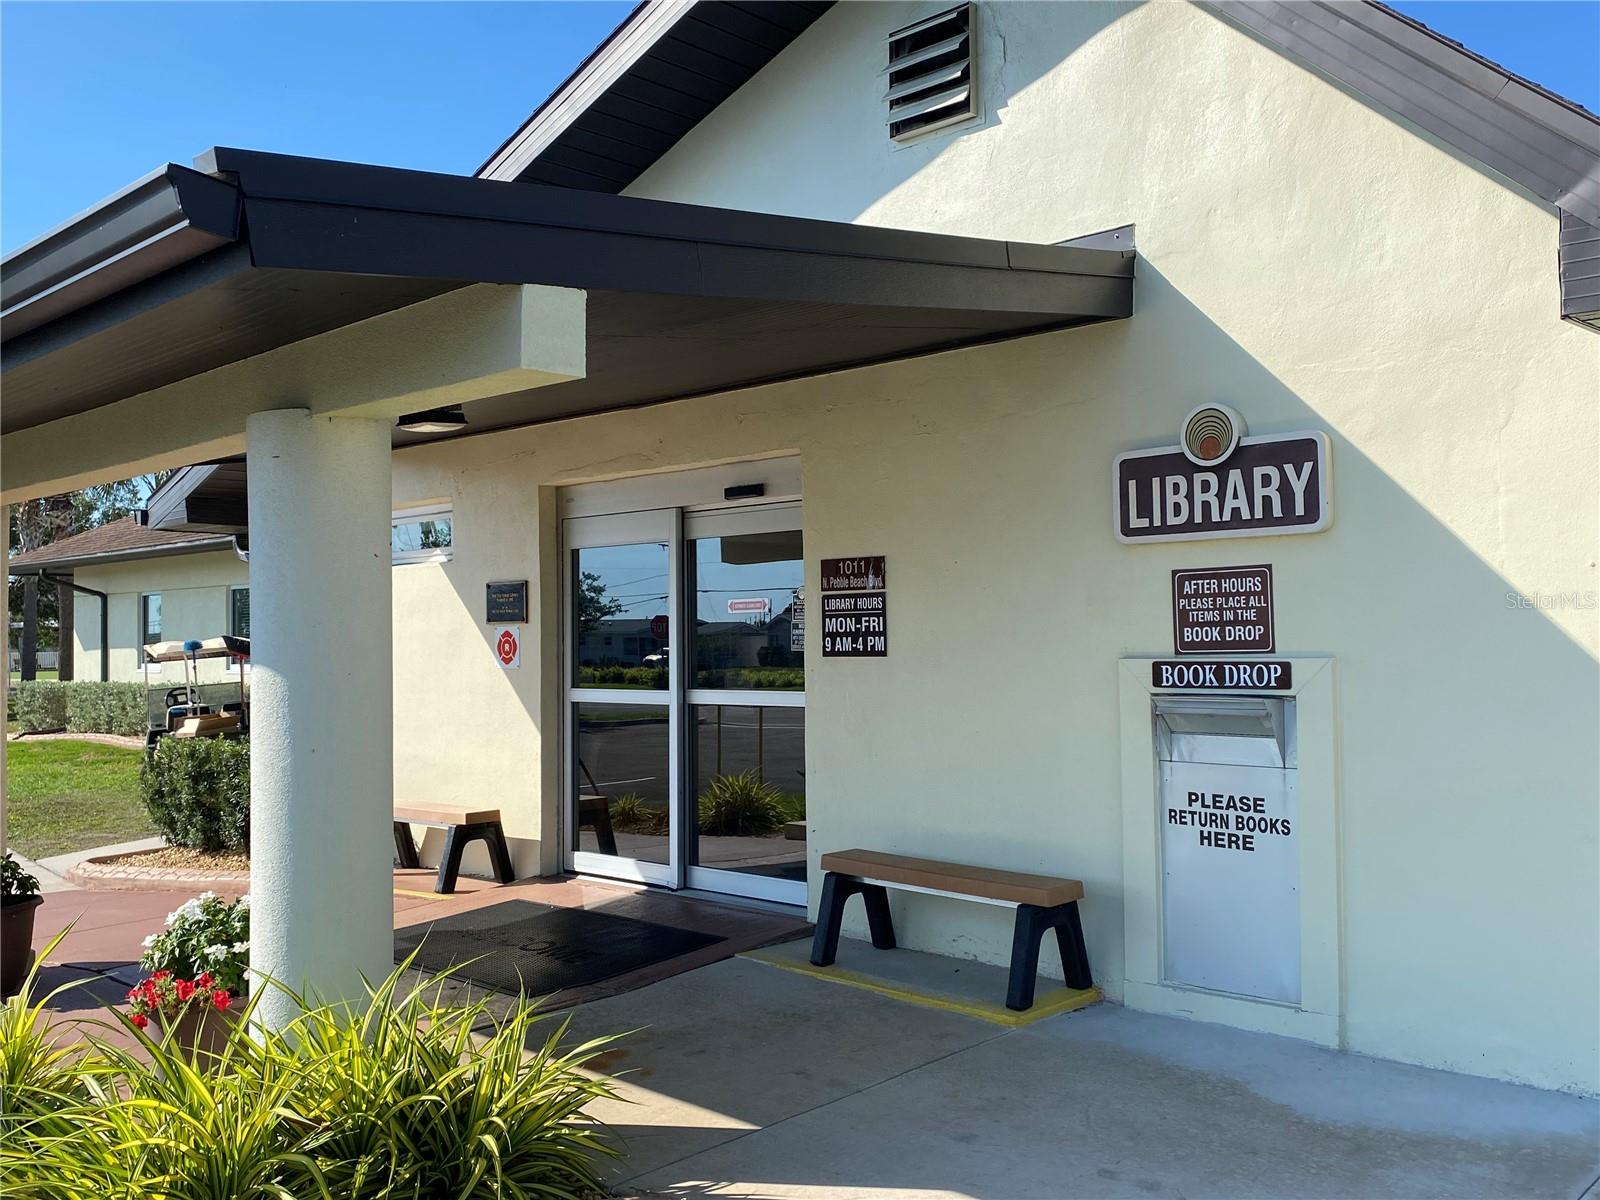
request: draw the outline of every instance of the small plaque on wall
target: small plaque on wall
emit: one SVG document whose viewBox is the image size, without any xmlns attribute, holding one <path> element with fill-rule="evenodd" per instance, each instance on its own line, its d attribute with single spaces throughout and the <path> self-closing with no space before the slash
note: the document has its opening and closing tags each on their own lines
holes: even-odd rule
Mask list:
<svg viewBox="0 0 1600 1200">
<path fill-rule="evenodd" d="M 486 605 L 485 624 L 526 623 L 528 619 L 527 580 L 490 582 L 486 586 Z"/>
<path fill-rule="evenodd" d="M 821 564 L 822 604 L 822 649 L 824 657 L 885 657 L 887 652 L 886 560 L 884 556 L 860 556 L 852 558 L 823 559 Z"/>
</svg>

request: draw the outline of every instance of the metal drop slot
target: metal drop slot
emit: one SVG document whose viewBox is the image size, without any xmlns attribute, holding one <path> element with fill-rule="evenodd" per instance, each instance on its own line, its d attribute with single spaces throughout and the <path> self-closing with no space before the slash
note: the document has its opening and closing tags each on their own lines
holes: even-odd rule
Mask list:
<svg viewBox="0 0 1600 1200">
<path fill-rule="evenodd" d="M 1296 720 L 1294 699 L 1281 697 L 1156 695 L 1152 710 L 1161 838 L 1163 979 L 1171 984 L 1296 1006 L 1301 994 Z"/>
</svg>

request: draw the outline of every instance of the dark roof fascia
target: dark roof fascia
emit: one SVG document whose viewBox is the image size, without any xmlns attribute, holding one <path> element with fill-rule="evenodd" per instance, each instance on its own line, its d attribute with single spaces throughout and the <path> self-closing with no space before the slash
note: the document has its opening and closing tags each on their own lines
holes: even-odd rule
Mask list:
<svg viewBox="0 0 1600 1200">
<path fill-rule="evenodd" d="M 237 189 L 226 181 L 177 164 L 168 164 L 126 187 L 98 205 L 5 256 L 0 273 L 0 311 L 5 337 L 11 338 L 67 312 L 79 310 L 101 298 L 124 290 L 240 237 L 240 201 Z"/>
<path fill-rule="evenodd" d="M 555 109 L 559 106 L 572 107 L 576 116 L 587 106 L 585 95 L 598 88 L 601 80 L 619 74 L 625 61 L 633 61 L 625 42 L 636 39 L 648 46 L 659 37 L 648 28 L 657 21 L 667 28 L 692 6 L 693 0 L 679 0 L 671 5 L 663 5 L 657 0 L 642 0 L 545 99 L 519 128 L 511 133 L 477 169 L 473 175 L 485 178 L 514 178 L 516 172 L 508 167 L 509 174 L 495 171 L 498 164 L 532 152 L 529 141 L 538 138 L 540 132 L 556 123 Z M 653 10 L 661 10 L 652 20 Z"/>
<path fill-rule="evenodd" d="M 170 478 L 147 497 L 144 508 L 135 511 L 135 517 L 139 525 L 149 528 L 160 528 L 183 512 L 187 498 L 217 470 L 217 463 L 204 463 L 186 466 L 176 471 Z"/>
<path fill-rule="evenodd" d="M 1048 313 L 1088 317 L 1131 316 L 1132 256 L 1116 252 L 1020 243 L 813 220 L 372 166 L 219 148 L 208 157 L 215 168 L 237 179 L 244 198 L 254 266 L 494 283 L 527 283 L 650 293 Z"/>
<path fill-rule="evenodd" d="M 1203 6 L 1321 74 L 1363 96 L 1556 207 L 1592 223 L 1600 223 L 1600 118 L 1373 0 L 1207 0 Z"/>
<path fill-rule="evenodd" d="M 549 184 L 588 191 L 621 192 L 697 124 L 792 43 L 832 5 L 832 1 L 781 4 L 732 2 L 721 0 L 645 0 L 477 171 L 478 177 Z"/>
<path fill-rule="evenodd" d="M 26 564 L 19 570 L 8 565 L 8 574 L 21 576 L 39 574 L 52 571 L 73 570 L 148 558 L 184 555 L 214 551 L 235 549 L 235 537 L 230 534 L 209 536 L 191 541 L 122 549 L 84 555 L 67 555 L 59 558 L 37 559 Z"/>
</svg>

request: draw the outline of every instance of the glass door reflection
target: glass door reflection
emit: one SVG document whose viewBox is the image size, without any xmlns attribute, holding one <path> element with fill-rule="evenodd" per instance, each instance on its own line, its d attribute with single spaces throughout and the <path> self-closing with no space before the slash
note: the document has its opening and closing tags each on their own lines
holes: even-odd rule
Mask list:
<svg viewBox="0 0 1600 1200">
<path fill-rule="evenodd" d="M 678 887 L 676 852 L 679 754 L 675 751 L 678 720 L 670 639 L 675 602 L 677 513 L 665 511 L 568 521 L 567 610 L 569 749 L 567 834 L 570 866 L 581 871 Z"/>
</svg>

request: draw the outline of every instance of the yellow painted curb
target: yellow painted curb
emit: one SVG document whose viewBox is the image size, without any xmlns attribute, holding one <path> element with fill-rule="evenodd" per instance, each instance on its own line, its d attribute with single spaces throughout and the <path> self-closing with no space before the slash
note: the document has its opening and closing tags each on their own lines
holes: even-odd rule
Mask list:
<svg viewBox="0 0 1600 1200">
<path fill-rule="evenodd" d="M 963 1000 L 932 992 L 921 991 L 890 983 L 840 967 L 817 967 L 804 960 L 797 961 L 766 950 L 754 950 L 736 956 L 795 973 L 845 985 L 921 1006 L 971 1017 L 1010 1028 L 1020 1028 L 1047 1017 L 1076 1010 L 1101 1001 L 1104 996 L 1098 987 L 1082 990 L 1059 988 L 1048 993 L 1025 1012 L 1012 1011 L 1002 1004 Z"/>
<path fill-rule="evenodd" d="M 396 895 L 439 901 L 448 901 L 454 897 L 451 895 L 438 894 L 433 892 L 423 892 L 398 888 L 394 888 L 392 892 Z"/>
</svg>

